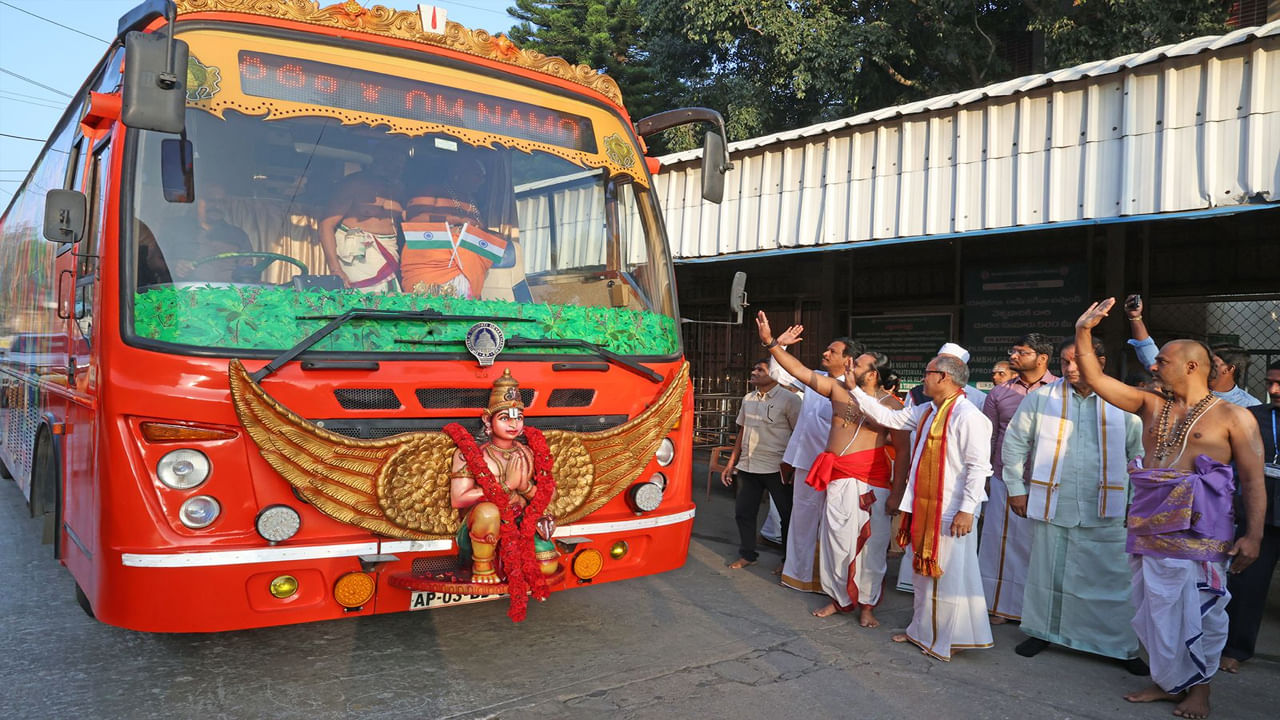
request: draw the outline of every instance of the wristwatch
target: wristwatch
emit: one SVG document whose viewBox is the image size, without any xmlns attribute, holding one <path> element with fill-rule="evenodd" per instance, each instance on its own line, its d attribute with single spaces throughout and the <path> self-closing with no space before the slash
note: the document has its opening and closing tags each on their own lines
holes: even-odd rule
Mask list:
<svg viewBox="0 0 1280 720">
<path fill-rule="evenodd" d="M 768 343 L 761 343 L 761 346 L 765 349 L 771 349 L 779 344 L 778 340 L 775 338 Z"/>
</svg>

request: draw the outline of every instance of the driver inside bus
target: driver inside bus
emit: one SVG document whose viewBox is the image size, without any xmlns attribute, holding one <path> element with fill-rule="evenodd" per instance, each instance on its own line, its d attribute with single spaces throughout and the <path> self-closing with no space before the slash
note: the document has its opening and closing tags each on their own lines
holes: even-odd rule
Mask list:
<svg viewBox="0 0 1280 720">
<path fill-rule="evenodd" d="M 403 219 L 400 179 L 407 157 L 407 143 L 393 138 L 378 143 L 372 150 L 370 163 L 361 171 L 345 178 L 335 188 L 319 229 L 319 237 L 328 271 L 342 279 L 345 286 L 367 292 L 379 293 L 397 290 L 400 266 L 399 227 Z"/>
<path fill-rule="evenodd" d="M 251 253 L 254 249 L 248 235 L 241 229 L 226 221 L 227 198 L 225 189 L 220 185 L 210 183 L 202 190 L 197 191 L 196 209 L 197 229 L 190 242 L 177 246 L 177 255 L 171 267 L 174 280 L 181 282 L 230 282 L 251 283 L 260 281 L 260 273 L 254 270 L 252 258 L 244 257 L 217 258 L 224 254 Z"/>
</svg>

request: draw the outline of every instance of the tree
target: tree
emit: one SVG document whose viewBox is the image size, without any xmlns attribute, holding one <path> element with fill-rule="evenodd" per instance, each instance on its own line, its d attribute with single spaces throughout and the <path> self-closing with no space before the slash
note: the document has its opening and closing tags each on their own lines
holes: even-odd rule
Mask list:
<svg viewBox="0 0 1280 720">
<path fill-rule="evenodd" d="M 519 21 L 508 34 L 517 45 L 551 56 L 563 57 L 571 63 L 586 65 L 612 76 L 623 91 L 623 96 L 635 118 L 665 109 L 644 59 L 643 45 L 638 36 L 642 24 L 636 0 L 517 0 L 516 6 L 508 8 L 507 13 Z"/>
<path fill-rule="evenodd" d="M 1021 75 L 1135 52 L 1201 35 L 1224 33 L 1231 0 L 520 0 L 508 12 L 519 21 L 510 36 L 524 46 L 609 72 L 618 82 L 635 117 L 682 105 L 704 105 L 724 112 L 730 140 L 742 139 L 989 84 Z M 697 134 L 687 129 L 668 133 L 654 145 L 659 149 L 682 149 L 697 144 Z"/>
<path fill-rule="evenodd" d="M 1052 67 L 1066 67 L 1090 61 L 1116 57 L 1201 36 L 1223 34 L 1230 29 L 1226 24 L 1233 2 L 1229 0 L 1073 0 L 1069 5 L 1064 2 L 1034 3 L 1035 13 L 1029 26 L 1045 33 L 1047 58 Z"/>
</svg>

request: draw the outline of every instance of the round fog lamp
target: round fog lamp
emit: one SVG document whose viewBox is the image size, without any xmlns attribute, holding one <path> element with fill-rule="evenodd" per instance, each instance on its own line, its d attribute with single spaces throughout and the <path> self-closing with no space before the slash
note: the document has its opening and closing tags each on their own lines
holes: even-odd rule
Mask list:
<svg viewBox="0 0 1280 720">
<path fill-rule="evenodd" d="M 616 560 L 623 558 L 628 553 L 628 544 L 624 541 L 617 541 L 612 546 L 610 550 L 610 557 Z"/>
<path fill-rule="evenodd" d="M 281 599 L 287 598 L 295 594 L 298 589 L 298 583 L 295 577 L 288 575 L 282 575 L 272 580 L 269 587 L 269 592 L 275 597 Z"/>
<path fill-rule="evenodd" d="M 674 444 L 670 438 L 664 438 L 655 454 L 655 458 L 659 464 L 664 467 L 668 466 L 674 458 L 675 450 Z"/>
<path fill-rule="evenodd" d="M 259 534 L 267 541 L 273 543 L 283 542 L 296 534 L 300 528 L 300 515 L 288 505 L 270 505 L 260 511 L 255 521 L 255 526 Z"/>
<path fill-rule="evenodd" d="M 200 495 L 188 499 L 180 506 L 179 517 L 182 524 L 191 529 L 202 529 L 213 523 L 219 515 L 221 508 L 217 500 L 210 496 Z"/>
<path fill-rule="evenodd" d="M 363 606 L 374 594 L 376 583 L 371 575 L 361 572 L 350 572 L 340 577 L 335 584 L 333 592 L 335 600 L 345 608 L 357 608 Z"/>
<path fill-rule="evenodd" d="M 187 448 L 172 451 L 164 455 L 158 462 L 156 471 L 158 479 L 169 488 L 180 490 L 185 490 L 197 487 L 209 477 L 211 466 L 209 459 L 200 451 Z"/>
<path fill-rule="evenodd" d="M 591 548 L 587 548 L 578 553 L 574 558 L 572 565 L 573 572 L 579 578 L 585 580 L 589 580 L 595 577 L 602 570 L 603 564 L 603 556 L 598 550 Z"/>
<path fill-rule="evenodd" d="M 635 513 L 652 512 L 659 506 L 663 498 L 663 487 L 654 481 L 634 484 L 627 493 L 627 502 Z"/>
</svg>

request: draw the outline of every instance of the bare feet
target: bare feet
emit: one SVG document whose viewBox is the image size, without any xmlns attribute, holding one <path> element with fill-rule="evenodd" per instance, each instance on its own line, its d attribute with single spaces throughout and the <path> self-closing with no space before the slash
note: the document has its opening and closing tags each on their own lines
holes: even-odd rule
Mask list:
<svg viewBox="0 0 1280 720">
<path fill-rule="evenodd" d="M 824 618 L 829 617 L 837 613 L 838 609 L 834 602 L 830 602 L 818 609 L 812 611 L 812 615 L 819 618 Z"/>
<path fill-rule="evenodd" d="M 863 605 L 860 614 L 860 626 L 868 628 L 874 628 L 879 626 L 878 620 L 874 617 L 872 607 L 868 605 Z"/>
<path fill-rule="evenodd" d="M 993 615 L 989 615 L 989 620 L 991 625 L 1000 625 L 1005 624 L 1009 621 L 1005 618 L 997 615 L 991 614 Z"/>
<path fill-rule="evenodd" d="M 1197 719 L 1208 718 L 1210 711 L 1209 697 L 1210 693 L 1210 687 L 1207 683 L 1193 686 L 1186 691 L 1185 698 L 1174 708 L 1173 715 L 1184 718 Z"/>
<path fill-rule="evenodd" d="M 910 639 L 906 633 L 895 633 L 891 638 L 893 642 L 900 643 L 909 642 Z"/>
<path fill-rule="evenodd" d="M 1153 684 L 1142 690 L 1124 695 L 1124 699 L 1129 702 L 1140 703 L 1163 701 L 1177 702 L 1182 700 L 1186 693 L 1172 694 L 1165 691 L 1157 685 Z"/>
<path fill-rule="evenodd" d="M 742 569 L 755 564 L 757 561 L 740 558 L 728 565 L 728 568 L 733 569 Z"/>
<path fill-rule="evenodd" d="M 1234 674 L 1238 672 L 1242 663 L 1237 659 L 1228 657 L 1224 655 L 1220 660 L 1220 669 L 1223 671 Z"/>
<path fill-rule="evenodd" d="M 783 571 L 784 566 L 780 564 L 774 569 L 772 575 L 780 577 Z"/>
</svg>

